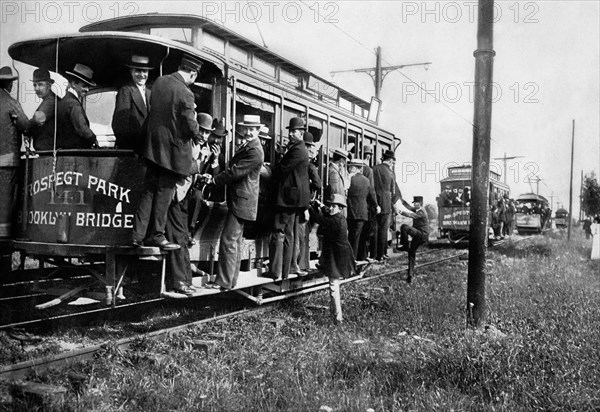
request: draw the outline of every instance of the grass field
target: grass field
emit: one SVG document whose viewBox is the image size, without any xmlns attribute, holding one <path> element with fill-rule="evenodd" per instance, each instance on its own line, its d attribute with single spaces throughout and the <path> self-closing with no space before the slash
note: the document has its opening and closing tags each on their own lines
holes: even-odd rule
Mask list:
<svg viewBox="0 0 600 412">
<path fill-rule="evenodd" d="M 378 411 L 430 410 L 513 411 L 525 410 L 558 411 L 568 410 L 587 411 L 600 410 L 600 263 L 587 260 L 592 244 L 578 236 L 569 244 L 563 234 L 556 234 L 516 243 L 510 242 L 488 253 L 487 296 L 488 310 L 487 323 L 493 327 L 476 332 L 465 328 L 467 262 L 444 262 L 441 267 L 421 268 L 413 285 L 407 285 L 401 275 L 341 287 L 345 324 L 335 327 L 329 319 L 328 298 L 324 292 L 269 307 L 260 313 L 199 328 L 161 340 L 140 340 L 132 353 L 122 353 L 109 348 L 94 361 L 72 368 L 87 376 L 86 389 L 78 394 L 71 390 L 61 410 L 94 411 Z M 65 370 L 38 377 L 39 381 L 71 387 Z M 207 352 L 194 344 L 194 339 L 210 340 Z"/>
</svg>

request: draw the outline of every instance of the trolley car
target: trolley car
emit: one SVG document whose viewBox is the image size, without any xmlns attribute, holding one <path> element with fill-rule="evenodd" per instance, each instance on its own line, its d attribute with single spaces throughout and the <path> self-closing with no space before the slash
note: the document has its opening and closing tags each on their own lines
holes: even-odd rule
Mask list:
<svg viewBox="0 0 600 412">
<path fill-rule="evenodd" d="M 540 233 L 550 227 L 550 220 L 551 212 L 548 201 L 545 197 L 532 193 L 528 193 L 518 196 L 517 201 L 516 226 L 519 233 L 532 233 L 530 232 Z"/>
<path fill-rule="evenodd" d="M 195 84 L 191 85 L 198 112 L 207 112 L 224 123 L 230 132 L 222 150 L 228 161 L 234 150 L 235 125 L 247 114 L 258 115 L 273 133 L 272 143 L 265 150 L 265 162 L 275 162 L 276 148 L 285 144 L 286 126 L 292 117 L 303 117 L 320 148 L 318 162 L 322 176 L 327 176 L 328 153 L 335 148 L 353 148 L 354 155 L 361 156 L 364 145 L 372 145 L 378 157 L 386 150 L 395 148 L 400 142 L 392 133 L 384 130 L 371 120 L 369 103 L 288 60 L 218 24 L 199 16 L 167 14 L 146 14 L 101 21 L 81 28 L 80 33 L 22 41 L 9 46 L 9 54 L 15 61 L 63 74 L 77 63 L 85 64 L 94 70 L 94 81 L 99 85 L 85 97 L 84 105 L 93 129 L 105 147 L 101 149 L 40 151 L 22 156 L 20 172 L 20 203 L 13 226 L 14 239 L 1 245 L 4 254 L 13 250 L 30 257 L 64 268 L 72 267 L 72 261 L 100 264 L 100 271 L 88 264 L 80 265 L 115 293 L 128 269 L 137 266 L 141 258 L 163 261 L 162 272 L 164 278 L 164 253 L 156 248 L 135 248 L 130 245 L 133 217 L 136 210 L 144 174 L 144 162 L 131 151 L 112 148 L 114 140 L 111 123 L 117 89 L 128 80 L 129 73 L 124 64 L 132 53 L 148 56 L 156 68 L 149 73 L 148 85 L 158 76 L 175 72 L 182 57 L 192 56 L 204 62 Z M 325 279 L 274 285 L 272 280 L 260 276 L 263 258 L 267 258 L 269 225 L 263 224 L 267 205 L 259 203 L 259 217 L 255 225 L 247 225 L 244 236 L 241 273 L 238 287 L 244 295 L 259 303 L 264 301 L 262 292 L 277 293 L 325 284 Z M 227 211 L 225 198 L 214 198 L 207 201 L 206 218 L 193 236 L 196 241 L 190 250 L 192 262 L 212 275 L 218 255 L 218 241 Z M 311 238 L 311 249 L 316 250 L 318 243 L 314 234 Z M 194 284 L 207 280 L 194 278 Z M 55 137 L 60 139 L 61 130 L 57 130 Z M 107 303 L 116 301 L 108 296 Z M 206 290 L 205 294 L 220 292 Z"/>
<path fill-rule="evenodd" d="M 451 242 L 469 239 L 470 223 L 470 197 L 472 168 L 470 164 L 460 166 L 448 167 L 448 177 L 444 178 L 440 181 L 441 185 L 441 193 L 438 199 L 438 217 L 439 239 L 447 238 Z M 505 184 L 500 181 L 500 174 L 490 170 L 489 188 L 490 200 L 490 206 L 496 201 L 505 195 L 510 193 L 510 188 Z"/>
<path fill-rule="evenodd" d="M 564 229 L 567 228 L 568 224 L 569 213 L 566 209 L 562 208 L 559 208 L 555 213 L 555 224 L 556 228 Z"/>
</svg>

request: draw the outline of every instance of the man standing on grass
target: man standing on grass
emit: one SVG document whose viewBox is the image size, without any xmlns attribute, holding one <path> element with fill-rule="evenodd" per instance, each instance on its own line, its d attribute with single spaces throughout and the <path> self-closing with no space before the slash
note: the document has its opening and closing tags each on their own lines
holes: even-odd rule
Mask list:
<svg viewBox="0 0 600 412">
<path fill-rule="evenodd" d="M 413 206 L 402 200 L 403 205 L 409 212 L 400 211 L 400 215 L 413 219 L 413 225 L 403 224 L 400 229 L 401 235 L 401 246 L 397 251 L 408 251 L 408 272 L 406 282 L 411 284 L 414 274 L 414 270 L 416 258 L 416 252 L 419 246 L 428 241 L 429 231 L 429 223 L 426 211 L 423 207 L 423 196 L 415 196 L 413 200 Z M 409 244 L 409 235 L 412 239 Z"/>
</svg>

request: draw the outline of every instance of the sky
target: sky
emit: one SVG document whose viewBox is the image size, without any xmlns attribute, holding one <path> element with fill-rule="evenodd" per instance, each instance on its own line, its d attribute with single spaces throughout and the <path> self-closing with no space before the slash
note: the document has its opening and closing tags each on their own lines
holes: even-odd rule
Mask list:
<svg viewBox="0 0 600 412">
<path fill-rule="evenodd" d="M 389 72 L 383 81 L 380 125 L 402 139 L 397 155 L 396 175 L 405 199 L 422 194 L 426 203 L 434 203 L 448 165 L 471 162 L 475 59 L 473 53 L 477 46 L 477 1 L 269 1 L 265 2 L 243 1 L 164 2 L 150 1 L 65 1 L 37 2 L 1 0 L 0 65 L 13 65 L 6 49 L 14 42 L 50 35 L 74 32 L 85 24 L 118 16 L 154 12 L 187 13 L 204 16 L 220 23 L 368 101 L 374 93 L 373 81 L 366 73 L 344 72 L 331 76 L 330 72 L 374 67 L 376 46 L 381 46 L 384 66 L 432 62 L 429 67 L 415 66 Z M 491 168 L 503 173 L 503 162 L 493 158 L 520 157 L 507 161 L 506 177 L 513 196 L 533 190 L 553 201 L 554 209 L 558 206 L 568 207 L 573 120 L 575 140 L 573 188 L 573 212 L 578 215 L 581 173 L 600 172 L 600 20 L 600 2 L 571 0 L 527 1 L 496 1 L 494 8 L 494 100 L 492 108 Z M 32 78 L 23 64 L 15 63 L 24 79 Z M 24 105 L 27 114 L 31 114 L 36 105 Z"/>
</svg>

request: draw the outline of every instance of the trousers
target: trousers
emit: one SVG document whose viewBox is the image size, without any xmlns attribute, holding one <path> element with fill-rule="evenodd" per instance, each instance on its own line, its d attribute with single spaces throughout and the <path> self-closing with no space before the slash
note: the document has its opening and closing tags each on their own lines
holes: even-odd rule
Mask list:
<svg viewBox="0 0 600 412">
<path fill-rule="evenodd" d="M 424 232 L 404 223 L 400 229 L 401 235 L 400 244 L 408 249 L 408 270 L 409 274 L 413 275 L 416 261 L 416 252 L 419 246 L 426 242 L 428 239 L 428 233 Z M 408 239 L 409 235 L 412 239 L 409 244 L 409 239 Z"/>
<path fill-rule="evenodd" d="M 241 257 L 242 242 L 245 220 L 236 217 L 230 209 L 226 218 L 224 227 L 220 237 L 218 267 L 217 276 L 214 282 L 223 288 L 230 289 L 235 288 L 239 276 Z"/>
<path fill-rule="evenodd" d="M 166 267 L 167 289 L 180 288 L 192 285 L 192 275 L 189 251 L 187 246 L 189 238 L 187 227 L 188 217 L 187 198 L 180 202 L 173 200 L 168 210 L 167 219 L 165 229 L 165 236 L 168 241 L 180 245 L 179 249 L 171 251 L 167 256 Z"/>
<path fill-rule="evenodd" d="M 376 259 L 380 259 L 387 254 L 388 245 L 387 241 L 389 228 L 390 225 L 391 213 L 380 213 L 377 217 L 377 240 Z"/>
</svg>

